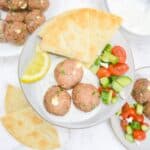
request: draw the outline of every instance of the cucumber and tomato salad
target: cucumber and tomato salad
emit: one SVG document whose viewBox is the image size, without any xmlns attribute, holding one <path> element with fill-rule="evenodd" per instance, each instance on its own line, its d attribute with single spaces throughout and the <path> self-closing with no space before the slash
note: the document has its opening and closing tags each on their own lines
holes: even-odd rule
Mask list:
<svg viewBox="0 0 150 150">
<path fill-rule="evenodd" d="M 91 71 L 96 74 L 99 79 L 100 83 L 99 91 L 101 96 L 101 98 L 104 104 L 107 104 L 116 103 L 118 99 L 117 96 L 118 93 L 122 91 L 122 89 L 131 83 L 132 81 L 130 77 L 123 75 L 129 70 L 129 66 L 126 63 L 126 58 L 127 58 L 125 49 L 123 47 L 119 46 L 115 46 L 113 47 L 109 44 L 107 44 L 102 52 L 102 54 L 96 59 L 94 63 L 91 67 Z"/>
<path fill-rule="evenodd" d="M 135 140 L 140 141 L 142 141 L 146 139 L 146 133 L 149 129 L 149 124 L 145 123 L 144 120 L 143 109 L 143 105 L 137 103 L 133 105 L 129 105 L 128 103 L 125 103 L 122 108 L 120 114 L 119 114 L 121 119 L 120 122 L 120 124 L 125 134 L 125 139 L 130 142 L 135 142 Z"/>
</svg>

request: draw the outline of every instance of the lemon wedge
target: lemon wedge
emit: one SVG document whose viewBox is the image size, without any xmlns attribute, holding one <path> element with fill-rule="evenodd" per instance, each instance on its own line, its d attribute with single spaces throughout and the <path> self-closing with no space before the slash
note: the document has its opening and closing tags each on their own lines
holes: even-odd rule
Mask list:
<svg viewBox="0 0 150 150">
<path fill-rule="evenodd" d="M 40 51 L 36 51 L 35 55 L 25 70 L 22 77 L 21 76 L 21 81 L 24 83 L 30 83 L 35 82 L 43 78 L 47 73 L 50 67 L 50 59 L 49 54 L 45 53 L 47 52 Z"/>
</svg>

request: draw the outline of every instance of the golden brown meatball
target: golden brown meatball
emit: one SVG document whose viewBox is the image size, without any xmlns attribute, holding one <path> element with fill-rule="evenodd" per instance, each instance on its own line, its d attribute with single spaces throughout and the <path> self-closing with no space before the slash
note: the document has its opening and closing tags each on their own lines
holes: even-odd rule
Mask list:
<svg viewBox="0 0 150 150">
<path fill-rule="evenodd" d="M 38 10 L 34 10 L 30 12 L 26 15 L 25 20 L 25 22 L 27 26 L 28 31 L 31 33 L 37 29 L 45 20 L 45 16 L 41 13 L 42 12 Z"/>
<path fill-rule="evenodd" d="M 28 6 L 30 10 L 37 9 L 42 10 L 42 11 L 47 9 L 49 5 L 49 0 L 28 0 Z"/>
<path fill-rule="evenodd" d="M 100 101 L 99 99 L 99 95 L 98 91 L 96 87 L 90 84 L 83 83 L 79 83 L 79 84 L 75 86 L 72 92 L 72 96 L 73 102 L 77 108 L 81 110 L 81 111 L 88 112 L 92 111 L 95 107 L 99 105 Z"/>
<path fill-rule="evenodd" d="M 64 115 L 69 111 L 71 103 L 71 96 L 67 93 L 68 92 L 58 86 L 54 86 L 50 88 L 46 93 L 44 97 L 44 103 L 45 107 L 48 112 L 59 116 L 63 116 Z"/>
<path fill-rule="evenodd" d="M 67 59 L 57 65 L 54 72 L 56 81 L 57 81 L 58 85 L 59 85 L 64 88 L 66 89 L 70 89 L 71 88 L 80 82 L 83 76 L 83 71 L 82 64 L 79 62 L 75 60 L 69 59 Z"/>
<path fill-rule="evenodd" d="M 27 29 L 26 24 L 25 24 L 21 22 L 8 22 L 5 24 L 4 31 L 5 39 L 9 42 L 11 42 L 17 44 L 23 44 L 25 41 L 27 37 L 28 33 Z"/>
<path fill-rule="evenodd" d="M 135 82 L 132 92 L 132 97 L 138 102 L 142 104 L 148 102 L 150 102 L 150 81 L 147 79 L 146 79 L 142 78 L 144 79 L 139 79 Z"/>
</svg>

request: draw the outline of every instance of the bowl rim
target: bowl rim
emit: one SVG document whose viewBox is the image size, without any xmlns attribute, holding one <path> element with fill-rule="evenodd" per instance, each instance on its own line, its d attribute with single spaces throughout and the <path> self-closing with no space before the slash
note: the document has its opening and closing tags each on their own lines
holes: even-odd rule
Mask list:
<svg viewBox="0 0 150 150">
<path fill-rule="evenodd" d="M 133 36 L 136 36 L 138 38 L 150 38 L 150 34 L 144 34 L 146 35 L 142 34 L 139 34 L 135 32 L 131 32 L 131 30 L 129 30 L 122 25 L 121 26 L 121 30 L 122 30 Z M 108 2 L 108 0 L 104 0 L 104 4 L 106 9 L 109 13 L 113 13 L 110 9 Z"/>
<path fill-rule="evenodd" d="M 26 40 L 26 41 L 22 49 L 18 59 L 18 69 L 17 67 L 18 72 L 17 75 L 18 73 L 18 78 L 21 89 L 25 97 L 27 102 L 32 109 L 44 120 L 47 122 L 62 128 L 69 129 L 83 129 L 92 127 L 97 125 L 109 119 L 113 116 L 114 112 L 110 112 L 109 115 L 105 116 L 105 119 L 99 120 L 89 124 L 90 125 L 82 126 L 78 126 L 72 127 L 71 125 L 67 125 L 67 126 L 62 123 L 61 124 L 53 121 L 51 120 L 46 119 L 46 117 L 43 117 L 32 105 L 28 99 L 23 89 L 23 86 L 20 79 L 20 75 L 19 71 L 20 73 L 19 69 L 20 71 L 21 58 L 23 53 L 25 49 L 25 47 L 27 43 L 29 40 L 30 39 Z M 133 76 L 135 79 L 135 64 L 133 55 L 130 45 L 129 48 L 128 48 L 130 52 L 132 59 L 133 65 L 132 63 L 133 67 Z M 127 39 L 126 39 L 121 30 L 118 30 L 118 31 L 121 35 L 125 41 L 127 43 L 128 43 Z M 124 98 L 119 96 L 120 100 L 120 105 L 122 105 L 125 101 L 125 99 Z M 46 22 L 35 31 L 37 33 L 50 19 L 46 20 Z M 31 34 L 30 38 L 32 36 Z"/>
</svg>

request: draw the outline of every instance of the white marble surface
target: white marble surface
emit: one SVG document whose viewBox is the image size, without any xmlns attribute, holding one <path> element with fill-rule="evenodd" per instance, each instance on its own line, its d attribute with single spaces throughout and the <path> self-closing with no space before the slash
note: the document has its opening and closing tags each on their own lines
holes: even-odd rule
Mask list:
<svg viewBox="0 0 150 150">
<path fill-rule="evenodd" d="M 62 146 L 61 150 L 96 150 L 100 149 L 111 150 L 125 150 L 125 149 L 118 140 L 113 133 L 111 127 L 109 123 L 109 121 L 107 121 L 103 123 L 91 128 L 77 130 L 73 130 L 63 129 L 59 128 L 59 132 L 61 136 L 65 141 Z M 0 116 L 2 116 L 4 112 L 4 99 L 7 85 L 9 84 L 13 84 L 19 86 L 17 75 L 17 73 L 18 57 L 9 58 L 0 58 Z M 146 39 L 134 37 L 124 32 L 125 37 L 128 41 L 131 48 L 134 56 L 135 64 L 136 68 L 144 66 L 150 66 L 150 37 Z M 27 150 L 27 148 L 21 147 L 21 145 L 10 136 L 0 124 L 0 149 L 3 150 L 21 150 L 25 149 Z M 88 2 L 96 7 L 99 7 L 100 5 L 104 8 L 103 2 L 102 0 L 96 1 L 98 0 L 87 0 Z M 5 49 L 1 49 L 1 44 L 0 46 L 0 51 L 2 51 Z M 82 1 L 87 1 L 85 0 L 79 0 Z M 56 6 L 54 4 L 53 7 L 55 6 L 56 9 Z M 57 8 L 54 12 L 59 10 L 57 10 Z M 74 4 L 70 5 L 73 6 Z"/>
</svg>

